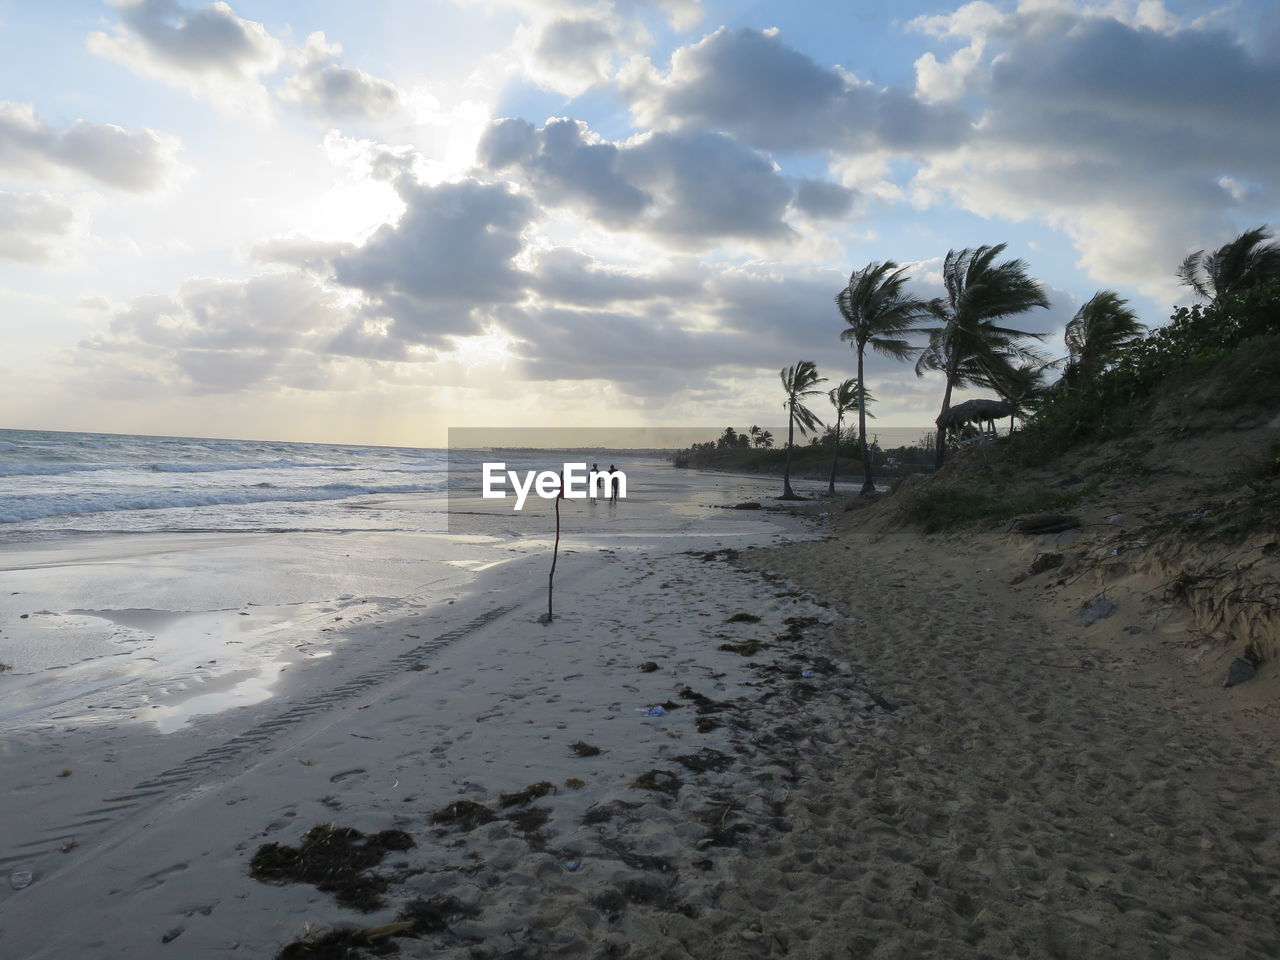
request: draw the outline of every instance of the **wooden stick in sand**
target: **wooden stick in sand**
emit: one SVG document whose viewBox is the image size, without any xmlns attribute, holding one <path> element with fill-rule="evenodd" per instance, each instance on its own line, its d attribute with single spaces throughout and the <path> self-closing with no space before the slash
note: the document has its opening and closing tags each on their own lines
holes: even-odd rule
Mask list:
<svg viewBox="0 0 1280 960">
<path fill-rule="evenodd" d="M 562 471 L 559 491 L 555 499 L 556 530 L 553 551 L 553 559 L 549 574 L 548 591 L 548 609 L 545 622 L 549 623 L 554 619 L 553 608 L 553 599 L 554 577 L 558 555 L 558 549 L 560 537 L 560 502 L 564 495 L 564 475 Z"/>
</svg>

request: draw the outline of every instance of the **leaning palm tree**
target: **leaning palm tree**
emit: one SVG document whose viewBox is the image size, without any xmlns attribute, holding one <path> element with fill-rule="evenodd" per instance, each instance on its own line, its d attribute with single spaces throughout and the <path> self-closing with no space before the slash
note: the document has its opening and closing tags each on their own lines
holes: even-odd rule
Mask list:
<svg viewBox="0 0 1280 960">
<path fill-rule="evenodd" d="M 945 421 L 954 388 L 984 382 L 983 376 L 1003 375 L 1020 361 L 1034 359 L 1035 354 L 1020 341 L 1044 336 L 1000 325 L 1000 321 L 1038 307 L 1050 306 L 1040 283 L 1026 275 L 1026 263 L 1018 258 L 995 264 L 996 258 L 1005 250 L 1006 244 L 948 251 L 942 271 L 947 296 L 930 301 L 930 312 L 941 324 L 929 330 L 930 341 L 915 364 L 918 376 L 930 369 L 941 371 L 945 377 L 944 396 L 935 441 L 935 468 L 940 468 L 944 462 L 946 437 Z"/>
<path fill-rule="evenodd" d="M 883 263 L 873 262 L 851 275 L 849 283 L 836 297 L 836 304 L 848 327 L 841 334 L 841 340 L 851 341 L 857 355 L 857 383 L 864 383 L 864 357 L 867 345 L 877 352 L 898 360 L 907 360 L 918 350 L 903 338 L 920 330 L 915 324 L 930 315 L 929 306 L 924 300 L 907 295 L 903 289 L 907 281 L 906 270 L 890 260 Z M 865 404 L 859 404 L 859 439 L 864 475 L 861 495 L 874 494 L 871 454 L 866 442 Z"/>
<path fill-rule="evenodd" d="M 1190 287 L 1200 297 L 1215 306 L 1230 294 L 1238 293 L 1272 280 L 1280 279 L 1280 244 L 1266 243 L 1272 236 L 1265 224 L 1247 231 L 1210 254 L 1200 250 L 1187 256 L 1179 267 L 1177 272 L 1182 284 Z"/>
<path fill-rule="evenodd" d="M 869 394 L 865 394 L 857 378 L 849 378 L 828 392 L 828 397 L 835 409 L 837 416 L 833 434 L 835 440 L 832 465 L 829 483 L 829 494 L 834 495 L 842 422 L 844 414 L 856 408 L 863 412 L 863 423 L 866 416 L 874 416 L 865 412 L 866 405 L 874 400 Z"/>
<path fill-rule="evenodd" d="M 1068 351 L 1063 377 L 1067 385 L 1078 385 L 1089 381 L 1121 353 L 1141 339 L 1147 328 L 1137 319 L 1137 315 L 1115 291 L 1104 290 L 1098 292 L 1081 306 L 1066 327 L 1065 340 Z"/>
<path fill-rule="evenodd" d="M 770 430 L 762 430 L 755 441 L 755 446 L 766 449 L 772 448 L 773 444 L 773 436 Z"/>
<path fill-rule="evenodd" d="M 756 446 L 759 446 L 759 439 L 761 432 L 761 428 L 757 425 L 752 425 L 749 429 L 748 434 L 750 443 Z"/>
<path fill-rule="evenodd" d="M 805 398 L 822 393 L 816 387 L 827 379 L 818 376 L 816 365 L 810 361 L 801 361 L 791 367 L 781 369 L 780 374 L 781 384 L 788 395 L 782 406 L 788 410 L 788 431 L 787 452 L 784 473 L 784 491 L 782 499 L 801 499 L 794 494 L 789 481 L 795 429 L 798 423 L 802 436 L 821 425 L 821 421 L 805 404 Z"/>
</svg>

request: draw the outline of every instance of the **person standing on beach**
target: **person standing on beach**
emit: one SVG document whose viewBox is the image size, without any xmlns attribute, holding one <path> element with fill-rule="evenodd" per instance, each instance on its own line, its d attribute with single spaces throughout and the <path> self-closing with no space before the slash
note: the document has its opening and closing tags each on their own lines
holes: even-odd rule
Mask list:
<svg viewBox="0 0 1280 960">
<path fill-rule="evenodd" d="M 595 503 L 597 499 L 595 495 L 596 486 L 588 480 L 588 488 L 591 494 L 590 499 L 591 503 Z M 591 474 L 593 475 L 599 472 L 598 463 L 593 462 L 591 466 Z"/>
<path fill-rule="evenodd" d="M 610 484 L 610 504 L 616 504 L 618 499 L 618 484 L 614 482 Z M 610 464 L 609 469 L 610 476 L 615 473 L 617 469 L 614 464 Z"/>
</svg>

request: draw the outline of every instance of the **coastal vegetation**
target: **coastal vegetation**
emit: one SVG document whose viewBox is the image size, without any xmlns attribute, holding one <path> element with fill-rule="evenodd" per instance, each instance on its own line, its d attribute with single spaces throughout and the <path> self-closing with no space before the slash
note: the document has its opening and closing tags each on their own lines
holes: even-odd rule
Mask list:
<svg viewBox="0 0 1280 960">
<path fill-rule="evenodd" d="M 790 473 L 795 429 L 798 425 L 802 435 L 821 425 L 818 416 L 806 406 L 806 398 L 821 394 L 816 386 L 827 379 L 818 375 L 816 365 L 810 361 L 801 361 L 791 367 L 782 369 L 780 373 L 781 384 L 788 397 L 783 404 L 788 414 L 788 435 L 784 473 L 784 488 L 783 499 L 798 499 L 790 486 Z"/>
<path fill-rule="evenodd" d="M 864 359 L 867 346 L 887 357 L 905 361 L 920 351 L 905 338 L 920 331 L 916 324 L 930 313 L 929 306 L 924 300 L 907 295 L 904 289 L 908 279 L 905 270 L 892 261 L 881 263 L 872 263 L 851 275 L 849 284 L 836 295 L 837 308 L 848 327 L 840 333 L 840 340 L 851 343 L 856 354 L 857 372 L 856 381 L 861 391 L 865 391 Z M 863 471 L 863 495 L 874 493 L 873 463 L 866 443 L 866 394 L 860 391 L 858 432 Z M 834 464 L 831 490 L 834 494 Z"/>
<path fill-rule="evenodd" d="M 1123 438 L 1155 423 L 1179 435 L 1220 425 L 1228 412 L 1269 409 L 1280 407 L 1280 247 L 1262 225 L 1212 251 L 1198 250 L 1177 266 L 1177 276 L 1199 302 L 1176 308 L 1168 323 L 1148 331 L 1126 300 L 1113 290 L 1100 290 L 1082 304 L 1064 330 L 1066 355 L 1053 360 L 1035 347 L 1044 334 L 1020 328 L 1017 318 L 1050 302 L 1022 259 L 1001 259 L 1006 244 L 950 250 L 943 263 L 944 296 L 927 300 L 909 294 L 907 271 L 892 261 L 874 262 L 855 272 L 834 298 L 843 327 L 838 338 L 853 347 L 858 374 L 828 392 L 836 415 L 828 429 L 805 404 L 823 380 L 814 361 L 802 361 L 780 372 L 789 422 L 785 448 L 772 450 L 758 426 L 741 435 L 729 427 L 718 441 L 695 445 L 681 455 L 692 466 L 783 475 L 783 498 L 796 498 L 790 482 L 794 470 L 815 477 L 822 462 L 833 494 L 835 477 L 861 461 L 862 495 L 873 495 L 875 473 L 888 466 L 893 476 L 921 471 L 922 444 L 885 452 L 869 441 L 865 424 L 872 398 L 864 382 L 866 348 L 900 361 L 915 358 L 915 373 L 942 372 L 942 399 L 931 451 L 934 471 L 945 465 L 948 451 L 963 450 L 966 464 L 980 464 L 980 475 L 961 482 L 965 470 L 947 471 L 901 498 L 902 517 L 934 530 L 973 520 L 998 520 L 1037 510 L 1064 510 L 1090 496 L 1088 485 L 1050 490 L 1028 472 L 1097 444 Z M 1009 433 L 993 446 L 979 428 L 998 411 L 1009 416 Z M 986 387 L 1001 399 L 951 406 L 955 389 Z M 1273 457 L 1262 456 L 1251 475 L 1274 481 Z M 857 428 L 844 429 L 844 417 L 857 408 Z M 811 436 L 807 447 L 795 443 L 795 427 Z M 1257 505 L 1265 516 L 1275 498 L 1269 493 Z"/>
</svg>

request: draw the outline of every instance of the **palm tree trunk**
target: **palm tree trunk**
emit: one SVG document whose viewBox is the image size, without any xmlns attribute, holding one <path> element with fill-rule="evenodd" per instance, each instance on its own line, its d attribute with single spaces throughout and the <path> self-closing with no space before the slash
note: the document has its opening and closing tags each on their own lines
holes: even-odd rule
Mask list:
<svg viewBox="0 0 1280 960">
<path fill-rule="evenodd" d="M 866 420 L 865 401 L 866 393 L 864 379 L 864 354 L 865 344 L 858 343 L 859 436 L 864 476 L 863 484 L 860 493 L 861 497 L 874 495 L 875 491 L 870 450 L 866 442 Z"/>
<path fill-rule="evenodd" d="M 789 406 L 789 419 L 787 452 L 784 470 L 784 499 L 796 499 L 795 495 L 791 487 L 789 478 L 790 474 L 792 455 L 794 431 L 794 409 Z"/>
<path fill-rule="evenodd" d="M 941 422 L 938 427 L 936 435 L 935 464 L 935 470 L 940 469 L 943 465 L 945 457 L 947 425 L 944 418 L 949 410 L 953 386 L 953 374 L 949 369 L 942 408 L 939 418 Z"/>
<path fill-rule="evenodd" d="M 835 484 L 839 452 L 839 447 L 842 418 L 842 412 L 838 411 L 833 454 L 833 459 L 829 483 L 829 494 L 834 496 L 836 492 L 835 488 Z"/>
</svg>

